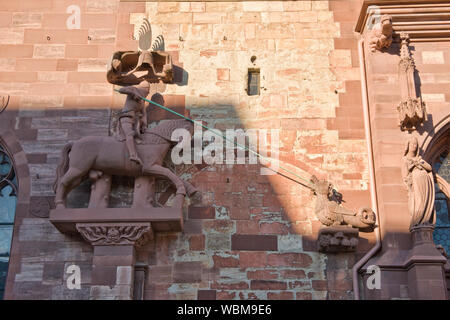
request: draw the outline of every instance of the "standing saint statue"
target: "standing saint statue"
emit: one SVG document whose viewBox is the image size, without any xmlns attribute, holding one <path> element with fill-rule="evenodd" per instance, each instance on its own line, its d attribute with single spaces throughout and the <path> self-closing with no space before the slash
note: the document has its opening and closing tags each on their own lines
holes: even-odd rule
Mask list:
<svg viewBox="0 0 450 320">
<path fill-rule="evenodd" d="M 403 160 L 403 165 L 402 169 L 404 182 L 408 189 L 408 205 L 411 216 L 411 220 L 410 229 L 420 225 L 433 225 L 435 222 L 434 206 L 435 194 L 434 180 L 431 165 L 424 160 L 419 154 L 418 141 L 416 137 L 410 137 L 406 144 Z"/>
</svg>

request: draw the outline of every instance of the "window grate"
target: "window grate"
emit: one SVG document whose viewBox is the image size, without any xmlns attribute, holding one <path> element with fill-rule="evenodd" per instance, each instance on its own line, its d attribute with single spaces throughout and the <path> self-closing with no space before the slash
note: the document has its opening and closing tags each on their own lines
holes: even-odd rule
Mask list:
<svg viewBox="0 0 450 320">
<path fill-rule="evenodd" d="M 260 70 L 258 69 L 248 69 L 248 81 L 247 92 L 249 96 L 259 95 L 260 93 Z"/>
</svg>

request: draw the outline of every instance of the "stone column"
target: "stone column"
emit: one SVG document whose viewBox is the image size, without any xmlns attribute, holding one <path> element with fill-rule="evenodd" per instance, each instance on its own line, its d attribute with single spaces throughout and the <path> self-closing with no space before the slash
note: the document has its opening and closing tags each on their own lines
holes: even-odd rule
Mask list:
<svg viewBox="0 0 450 320">
<path fill-rule="evenodd" d="M 92 276 L 92 283 L 90 295 L 90 299 L 111 300 L 133 300 L 135 263 L 135 246 L 140 245 L 150 238 L 152 232 L 150 223 L 137 223 L 77 223 L 76 228 L 86 241 L 90 242 L 94 249 Z"/>
<path fill-rule="evenodd" d="M 410 298 L 422 300 L 428 299 L 437 300 L 447 300 L 447 289 L 444 266 L 447 260 L 436 247 L 433 241 L 433 226 L 424 226 L 423 225 L 414 228 L 411 230 L 413 245 L 408 261 L 407 259 L 406 267 L 408 271 L 408 282 Z"/>
</svg>

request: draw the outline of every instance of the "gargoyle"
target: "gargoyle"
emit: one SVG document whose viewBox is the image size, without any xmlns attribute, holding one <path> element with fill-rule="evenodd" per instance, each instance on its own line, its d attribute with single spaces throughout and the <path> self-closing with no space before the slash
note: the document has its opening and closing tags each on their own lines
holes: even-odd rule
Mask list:
<svg viewBox="0 0 450 320">
<path fill-rule="evenodd" d="M 392 20 L 391 16 L 387 15 L 383 15 L 379 23 L 375 24 L 372 30 L 370 37 L 369 45 L 372 52 L 375 52 L 376 50 L 380 50 L 384 48 L 388 48 L 391 44 L 393 39 L 392 35 L 393 33 Z"/>
<path fill-rule="evenodd" d="M 320 180 L 316 177 L 312 175 L 311 182 L 314 194 L 318 198 L 316 199 L 315 212 L 319 220 L 323 225 L 328 226 L 350 225 L 350 226 L 361 229 L 374 227 L 376 218 L 372 209 L 365 207 L 360 208 L 358 212 L 354 212 L 345 208 L 345 207 L 340 204 L 340 200 L 336 196 L 332 184 L 325 180 Z"/>
</svg>

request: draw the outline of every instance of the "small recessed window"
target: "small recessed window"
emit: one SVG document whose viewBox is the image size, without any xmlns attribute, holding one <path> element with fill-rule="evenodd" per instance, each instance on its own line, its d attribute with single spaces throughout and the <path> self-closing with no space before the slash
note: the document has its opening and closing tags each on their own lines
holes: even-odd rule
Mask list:
<svg viewBox="0 0 450 320">
<path fill-rule="evenodd" d="M 247 94 L 251 96 L 260 94 L 260 73 L 259 69 L 249 69 L 248 72 L 248 83 Z"/>
</svg>

